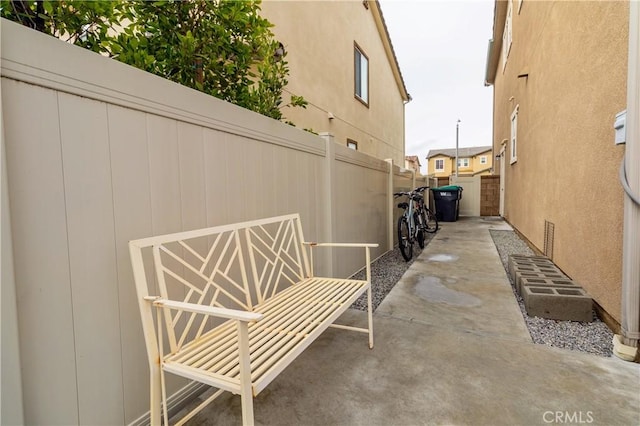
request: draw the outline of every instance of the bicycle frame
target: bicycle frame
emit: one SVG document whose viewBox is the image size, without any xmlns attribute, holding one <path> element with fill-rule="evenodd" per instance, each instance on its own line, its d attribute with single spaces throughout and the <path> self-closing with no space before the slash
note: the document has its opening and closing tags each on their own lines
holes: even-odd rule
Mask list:
<svg viewBox="0 0 640 426">
<path fill-rule="evenodd" d="M 428 205 L 428 195 L 423 194 L 425 190 L 429 189 L 429 187 L 418 187 L 413 192 L 421 195 L 420 199 L 415 200 L 416 202 L 414 209 L 414 215 L 420 219 L 415 225 L 421 230 L 427 233 L 432 233 L 437 232 L 438 228 L 437 219 L 434 214 L 430 209 Z"/>
<path fill-rule="evenodd" d="M 428 187 L 420 187 L 411 191 L 394 193 L 394 197 L 407 196 L 408 202 L 399 203 L 398 207 L 404 210 L 398 221 L 398 238 L 401 253 L 407 262 L 411 259 L 413 251 L 413 243 L 417 241 L 421 249 L 424 248 L 425 233 L 432 233 L 437 231 L 438 227 L 435 219 L 424 202 L 424 195 L 421 193 Z M 431 228 L 428 224 L 431 219 L 427 218 L 433 218 L 435 222 L 435 226 Z"/>
<path fill-rule="evenodd" d="M 413 242 L 413 240 L 417 235 L 418 230 L 414 218 L 414 212 L 415 210 L 413 197 L 407 194 L 402 194 L 409 198 L 408 203 L 408 207 L 404 208 L 404 212 L 403 212 L 402 216 L 406 218 L 409 229 L 409 233 L 411 240 L 410 242 Z"/>
</svg>

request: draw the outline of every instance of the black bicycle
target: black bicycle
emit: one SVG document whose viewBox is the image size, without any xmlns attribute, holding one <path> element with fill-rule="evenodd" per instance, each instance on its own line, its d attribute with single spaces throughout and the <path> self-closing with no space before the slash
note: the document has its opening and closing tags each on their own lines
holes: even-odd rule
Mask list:
<svg viewBox="0 0 640 426">
<path fill-rule="evenodd" d="M 404 211 L 398 221 L 397 227 L 399 248 L 404 259 L 409 262 L 413 255 L 413 244 L 416 240 L 420 248 L 424 248 L 425 232 L 433 233 L 437 231 L 438 227 L 437 221 L 434 214 L 425 206 L 422 192 L 429 187 L 424 186 L 408 192 L 402 192 L 394 193 L 395 197 L 407 196 L 409 202 L 402 202 L 398 204 L 398 208 L 402 208 Z"/>
<path fill-rule="evenodd" d="M 438 222 L 435 213 L 431 211 L 425 202 L 424 196 L 423 192 L 430 188 L 427 186 L 423 186 L 415 189 L 414 192 L 420 193 L 423 197 L 416 200 L 416 210 L 415 214 L 419 217 L 418 224 L 421 229 L 428 233 L 435 233 L 439 228 Z M 424 239 L 422 239 L 422 244 L 420 244 L 420 240 L 418 240 L 421 248 L 424 248 Z"/>
</svg>

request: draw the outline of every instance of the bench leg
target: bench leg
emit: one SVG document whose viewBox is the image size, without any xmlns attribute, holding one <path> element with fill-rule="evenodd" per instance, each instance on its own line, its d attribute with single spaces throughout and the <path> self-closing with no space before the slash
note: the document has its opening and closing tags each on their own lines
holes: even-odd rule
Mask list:
<svg viewBox="0 0 640 426">
<path fill-rule="evenodd" d="M 247 396 L 243 390 L 241 397 L 242 413 L 242 421 L 244 426 L 254 426 L 253 401 L 253 397 L 250 390 Z"/>
<path fill-rule="evenodd" d="M 373 329 L 372 306 L 372 291 L 371 268 L 371 261 L 370 248 L 366 246 L 365 250 L 366 264 L 366 277 L 369 283 L 369 287 L 367 291 L 368 313 L 368 319 L 369 341 L 369 348 L 373 349 L 374 345 L 373 334 Z"/>
<path fill-rule="evenodd" d="M 251 378 L 249 341 L 248 326 L 247 322 L 237 321 L 239 334 L 239 359 L 240 363 L 239 367 L 240 371 L 241 391 L 240 391 L 242 411 L 242 421 L 245 426 L 254 426 L 253 402 L 253 398 Z"/>
<path fill-rule="evenodd" d="M 150 426 L 158 426 L 162 424 L 161 415 L 161 374 L 160 370 L 159 365 L 154 365 L 150 371 Z"/>
<path fill-rule="evenodd" d="M 367 292 L 368 308 L 368 319 L 369 341 L 369 348 L 373 350 L 374 344 L 373 330 L 372 305 L 372 294 L 371 283 L 370 285 Z"/>
</svg>

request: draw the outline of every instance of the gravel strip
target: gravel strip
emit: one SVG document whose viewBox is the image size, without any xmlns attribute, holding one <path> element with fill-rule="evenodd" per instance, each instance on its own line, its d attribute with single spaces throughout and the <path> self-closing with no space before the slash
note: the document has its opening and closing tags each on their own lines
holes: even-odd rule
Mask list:
<svg viewBox="0 0 640 426">
<path fill-rule="evenodd" d="M 606 324 L 599 319 L 594 313 L 594 322 L 561 321 L 536 317 L 530 317 L 526 312 L 523 300 L 517 293 L 509 276 L 513 291 L 530 334 L 534 343 L 584 352 L 606 357 L 610 357 L 612 353 L 612 342 L 613 334 Z M 508 258 L 510 254 L 536 255 L 517 235 L 514 231 L 490 230 L 490 232 L 506 272 L 508 267 Z"/>
</svg>

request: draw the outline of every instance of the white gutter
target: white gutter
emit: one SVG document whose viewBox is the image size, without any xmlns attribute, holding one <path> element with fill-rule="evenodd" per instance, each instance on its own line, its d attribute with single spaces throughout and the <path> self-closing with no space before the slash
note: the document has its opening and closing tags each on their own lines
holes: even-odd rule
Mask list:
<svg viewBox="0 0 640 426">
<path fill-rule="evenodd" d="M 490 72 L 492 64 L 491 64 L 493 56 L 494 39 L 490 39 L 488 42 L 485 71 L 484 86 L 487 87 L 493 85 L 493 78 L 490 78 Z"/>
<path fill-rule="evenodd" d="M 614 355 L 628 361 L 638 360 L 638 343 L 640 339 L 640 206 L 637 202 L 640 194 L 640 128 L 640 2 L 631 1 L 629 16 L 629 44 L 627 90 L 626 138 L 625 155 L 621 177 L 625 191 L 623 233 L 623 250 L 621 335 L 614 335 Z"/>
</svg>

